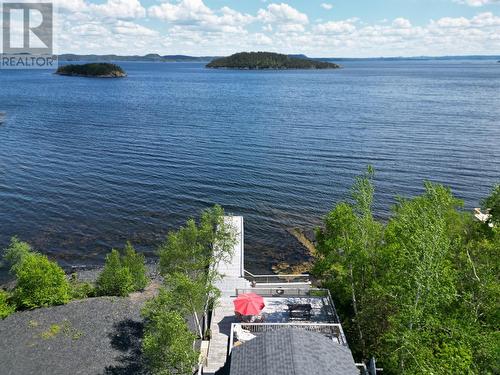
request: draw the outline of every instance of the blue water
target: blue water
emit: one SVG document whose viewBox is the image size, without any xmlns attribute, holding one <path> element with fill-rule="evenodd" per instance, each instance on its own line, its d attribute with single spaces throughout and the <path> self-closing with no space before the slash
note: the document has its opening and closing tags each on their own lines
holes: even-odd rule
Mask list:
<svg viewBox="0 0 500 375">
<path fill-rule="evenodd" d="M 500 65 L 493 61 L 349 61 L 341 71 L 210 71 L 198 63 L 121 63 L 130 77 L 113 80 L 60 77 L 44 71 L 0 71 L 0 111 L 7 111 L 7 120 L 0 128 L 0 249 L 6 246 L 11 236 L 17 235 L 64 264 L 99 264 L 109 249 L 130 240 L 149 256 L 168 231 L 215 202 L 224 206 L 228 212 L 245 216 L 246 264 L 251 271 L 269 270 L 276 261 L 298 262 L 307 254 L 287 232 L 288 227 L 313 228 L 336 201 L 345 198 L 354 177 L 372 163 L 376 170 L 376 216 L 387 218 L 396 195 L 412 196 L 421 192 L 424 178 L 446 184 L 472 209 L 500 177 Z"/>
</svg>

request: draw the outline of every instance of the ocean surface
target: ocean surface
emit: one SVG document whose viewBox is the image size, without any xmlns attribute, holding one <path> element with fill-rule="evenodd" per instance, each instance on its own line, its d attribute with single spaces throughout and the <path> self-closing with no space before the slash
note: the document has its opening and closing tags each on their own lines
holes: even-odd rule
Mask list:
<svg viewBox="0 0 500 375">
<path fill-rule="evenodd" d="M 111 80 L 55 76 L 47 71 L 0 71 L 0 110 L 7 113 L 5 124 L 0 125 L 0 248 L 4 248 L 14 234 L 66 265 L 99 265 L 107 252 L 129 240 L 150 257 L 167 232 L 217 202 L 229 212 L 245 217 L 246 269 L 267 273 L 276 262 L 300 263 L 308 254 L 286 230 L 295 227 L 307 230 L 315 227 L 334 203 L 346 198 L 354 178 L 372 164 L 375 168 L 376 199 L 375 214 L 383 220 L 388 217 L 396 195 L 411 196 L 421 193 L 424 179 L 449 185 L 471 210 L 500 178 L 500 64 L 493 61 L 345 61 L 340 71 L 251 71 L 207 70 L 202 63 L 120 63 L 129 74 L 128 78 Z"/>
</svg>

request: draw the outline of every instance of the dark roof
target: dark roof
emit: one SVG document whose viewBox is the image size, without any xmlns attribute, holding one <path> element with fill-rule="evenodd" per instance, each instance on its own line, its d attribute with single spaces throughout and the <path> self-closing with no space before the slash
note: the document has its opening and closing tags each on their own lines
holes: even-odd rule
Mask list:
<svg viewBox="0 0 500 375">
<path fill-rule="evenodd" d="M 296 328 L 284 328 L 261 334 L 255 338 L 239 346 L 232 349 L 230 364 L 230 375 L 300 375 L 304 374 L 327 375 L 359 375 L 359 371 L 356 367 L 351 352 L 348 347 L 339 344 L 320 334 Z"/>
</svg>

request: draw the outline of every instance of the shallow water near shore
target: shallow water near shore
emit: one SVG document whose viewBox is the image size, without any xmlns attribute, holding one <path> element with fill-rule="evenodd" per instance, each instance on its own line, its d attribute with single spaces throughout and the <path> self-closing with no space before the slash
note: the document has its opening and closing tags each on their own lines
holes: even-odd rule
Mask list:
<svg viewBox="0 0 500 375">
<path fill-rule="evenodd" d="M 500 176 L 500 65 L 493 61 L 345 61 L 343 69 L 331 71 L 238 71 L 205 69 L 202 63 L 120 63 L 129 76 L 115 81 L 58 76 L 46 71 L 0 71 L 0 112 L 6 111 L 5 122 L 0 125 L 0 248 L 7 246 L 10 236 L 17 235 L 65 265 L 100 264 L 111 247 L 123 245 L 127 238 L 150 256 L 167 232 L 214 203 L 222 204 L 229 213 L 245 216 L 246 267 L 252 271 L 267 271 L 278 261 L 298 262 L 306 257 L 306 252 L 286 230 L 295 227 L 311 229 L 337 201 L 346 197 L 354 178 L 370 164 L 376 168 L 376 216 L 386 220 L 396 195 L 412 196 L 421 192 L 424 178 L 449 185 L 468 209 L 477 205 Z"/>
</svg>

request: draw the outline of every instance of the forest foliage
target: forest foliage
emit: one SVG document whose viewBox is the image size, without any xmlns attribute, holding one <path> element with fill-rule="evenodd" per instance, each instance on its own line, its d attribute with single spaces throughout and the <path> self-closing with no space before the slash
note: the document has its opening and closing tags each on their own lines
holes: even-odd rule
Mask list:
<svg viewBox="0 0 500 375">
<path fill-rule="evenodd" d="M 463 210 L 461 201 L 455 198 L 449 188 L 425 181 L 423 194 L 410 199 L 398 198 L 388 221 L 384 223 L 373 218 L 372 207 L 374 194 L 373 171 L 370 167 L 364 175 L 357 178 L 352 190 L 350 199 L 339 203 L 326 215 L 323 226 L 317 230 L 317 256 L 312 272 L 330 289 L 343 323 L 350 346 L 358 360 L 365 360 L 372 356 L 376 357 L 385 374 L 499 374 L 500 337 L 499 333 L 500 269 L 500 228 L 476 221 L 471 213 Z M 496 207 L 490 202 L 497 202 L 498 190 L 497 186 L 486 200 L 484 209 Z M 498 220 L 492 215 L 491 221 Z"/>
<path fill-rule="evenodd" d="M 206 66 L 209 68 L 245 69 L 253 70 L 264 69 L 336 69 L 341 67 L 336 64 L 328 62 L 314 60 L 306 58 L 300 58 L 282 54 L 267 52 L 240 52 L 227 57 L 219 58 L 213 60 Z"/>
<path fill-rule="evenodd" d="M 66 75 L 86 76 L 91 77 L 121 77 L 126 75 L 125 71 L 119 66 L 115 64 L 109 63 L 90 63 L 86 64 L 72 64 L 60 66 L 57 70 L 55 74 Z"/>
<path fill-rule="evenodd" d="M 197 362 L 198 354 L 193 341 L 205 337 L 204 313 L 216 303 L 220 293 L 214 284 L 223 277 L 218 271 L 218 264 L 225 260 L 229 260 L 236 240 L 235 229 L 224 218 L 224 211 L 219 205 L 203 211 L 198 222 L 190 218 L 184 226 L 175 231 L 171 231 L 158 249 L 160 272 L 164 279 L 164 284 L 160 290 L 159 295 L 148 302 L 143 311 L 145 319 L 145 334 L 142 348 L 150 369 L 155 374 L 191 374 Z"/>
</svg>

